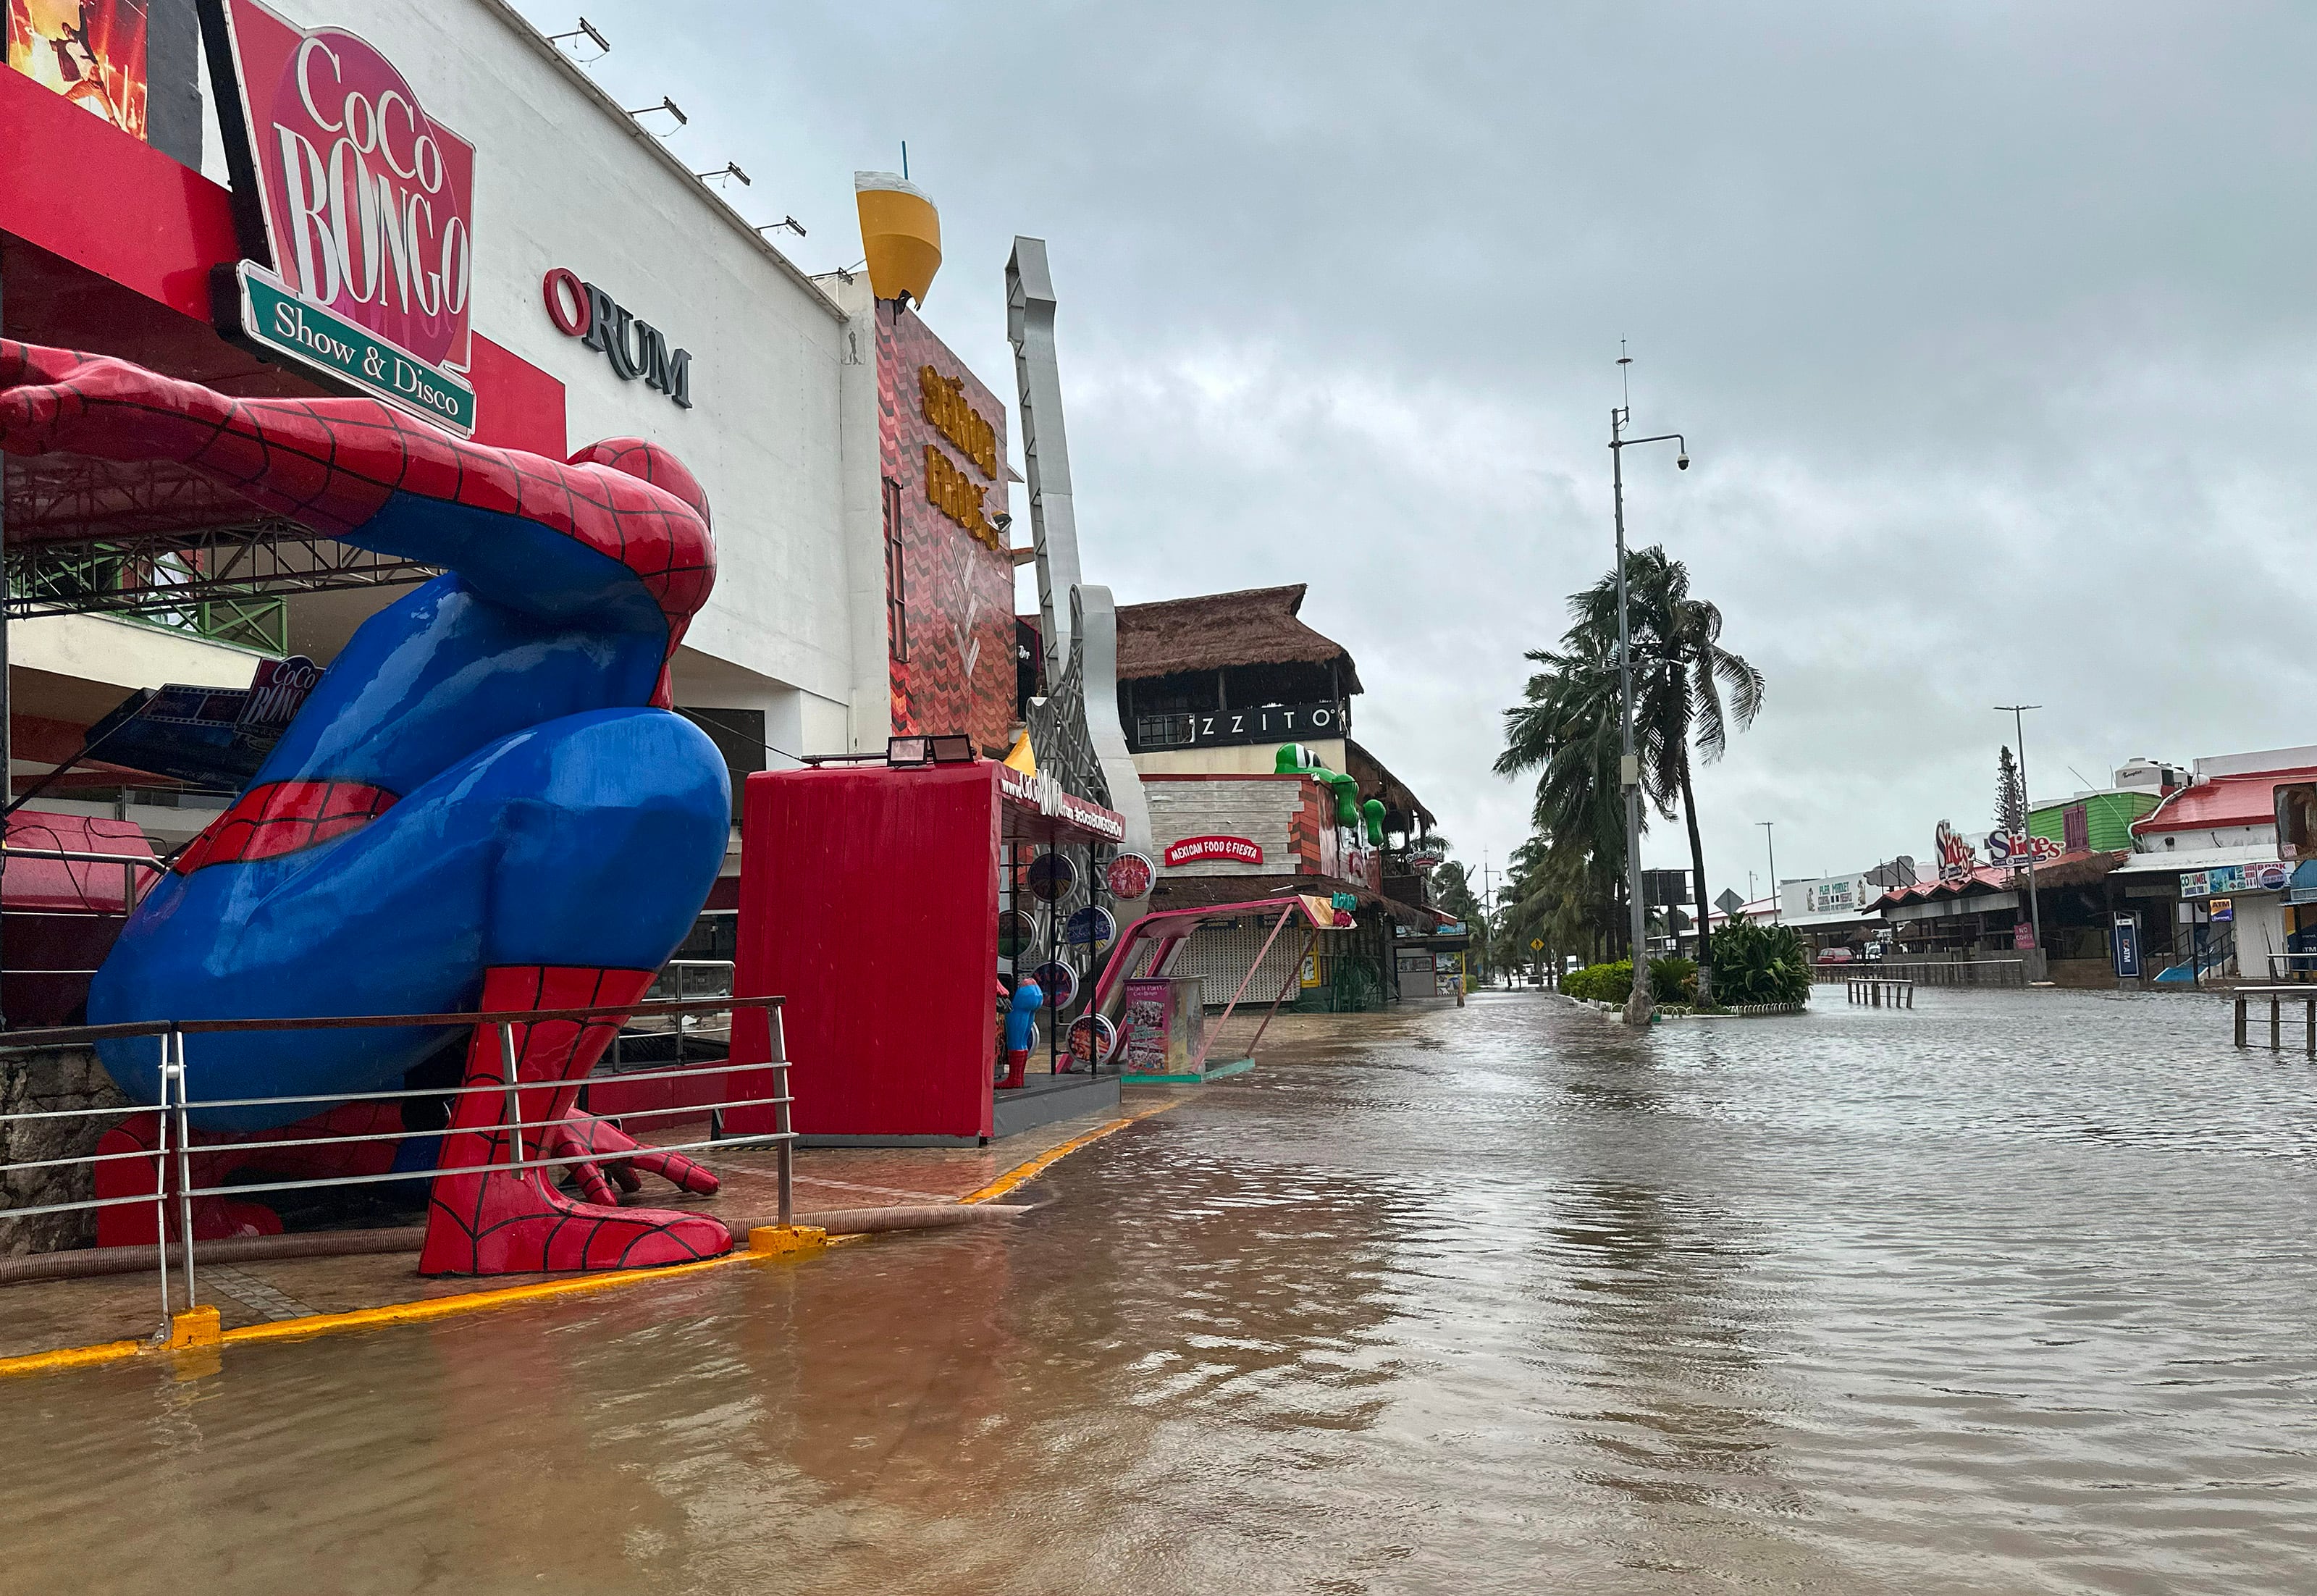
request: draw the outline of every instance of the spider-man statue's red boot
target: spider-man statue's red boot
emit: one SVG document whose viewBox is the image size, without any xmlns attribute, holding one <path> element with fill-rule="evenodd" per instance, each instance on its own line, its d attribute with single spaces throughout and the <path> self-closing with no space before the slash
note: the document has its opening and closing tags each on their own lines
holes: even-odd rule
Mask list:
<svg viewBox="0 0 2317 1596">
<path fill-rule="evenodd" d="M 545 1020 L 515 1026 L 516 1090 L 468 1092 L 460 1096 L 434 1181 L 420 1271 L 424 1275 L 469 1275 L 606 1269 L 667 1265 L 721 1255 L 733 1246 L 729 1231 L 710 1215 L 575 1202 L 555 1189 L 563 1168 L 510 1168 L 511 1158 L 533 1159 L 560 1154 L 574 1138 L 564 1127 L 581 1082 L 616 1032 L 614 1021 Z M 640 998 L 651 981 L 650 972 L 556 966 L 501 966 L 488 970 L 479 1008 L 485 1012 L 565 1009 L 629 1003 Z M 483 1024 L 470 1042 L 465 1086 L 507 1086 L 500 1027 Z M 509 1132 L 506 1111 L 511 1094 L 527 1127 Z"/>
</svg>

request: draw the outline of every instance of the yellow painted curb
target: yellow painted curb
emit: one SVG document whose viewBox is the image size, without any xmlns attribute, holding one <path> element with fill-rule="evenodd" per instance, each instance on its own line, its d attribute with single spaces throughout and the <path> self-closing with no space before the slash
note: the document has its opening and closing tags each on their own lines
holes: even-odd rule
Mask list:
<svg viewBox="0 0 2317 1596">
<path fill-rule="evenodd" d="M 172 1351 L 219 1345 L 222 1338 L 220 1311 L 215 1305 L 192 1307 L 171 1315 L 166 1349 Z"/>
<path fill-rule="evenodd" d="M 97 1366 L 132 1358 L 153 1348 L 150 1342 L 125 1340 L 73 1349 L 0 1358 L 0 1377 Z"/>
<path fill-rule="evenodd" d="M 741 1248 L 718 1257 L 684 1264 L 574 1276 L 569 1278 L 247 1326 L 225 1331 L 222 1340 L 228 1345 L 299 1339 L 341 1331 L 405 1324 L 664 1279 L 679 1278 L 738 1263 L 764 1261 L 766 1256 Z"/>
<path fill-rule="evenodd" d="M 299 1340 L 347 1331 L 402 1325 L 658 1280 L 678 1278 L 737 1264 L 805 1259 L 856 1238 L 831 1235 L 813 1226 L 753 1227 L 745 1245 L 720 1257 L 684 1264 L 586 1275 L 338 1313 L 318 1314 L 219 1331 L 219 1309 L 205 1306 L 172 1315 L 167 1342 L 123 1340 L 0 1359 L 0 1377 L 103 1365 L 158 1349 L 170 1351 Z M 1078 1150 L 1185 1100 L 1176 1098 L 1106 1122 L 1021 1164 L 959 1200 L 965 1205 L 985 1203 L 1011 1191 Z"/>
<path fill-rule="evenodd" d="M 808 1256 L 826 1250 L 831 1242 L 828 1231 L 813 1226 L 791 1225 L 787 1226 L 761 1226 L 751 1229 L 747 1236 L 747 1251 L 755 1256 Z"/>
<path fill-rule="evenodd" d="M 1143 1118 L 1169 1110 L 1185 1099 L 1178 1098 L 1112 1120 L 1069 1140 L 1029 1161 L 959 1200 L 962 1204 L 981 1204 L 1004 1195 L 1032 1179 L 1065 1157 L 1085 1146 L 1123 1129 Z"/>
</svg>

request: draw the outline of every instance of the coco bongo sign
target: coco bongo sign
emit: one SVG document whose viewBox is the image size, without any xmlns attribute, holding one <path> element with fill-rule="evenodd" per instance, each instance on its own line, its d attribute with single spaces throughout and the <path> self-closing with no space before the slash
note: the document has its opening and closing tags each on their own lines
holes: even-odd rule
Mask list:
<svg viewBox="0 0 2317 1596">
<path fill-rule="evenodd" d="M 245 254 L 257 255 L 257 220 L 271 266 L 247 259 L 234 269 L 231 295 L 220 295 L 219 319 L 270 352 L 286 354 L 465 436 L 475 427 L 470 309 L 474 147 L 431 116 L 395 66 L 363 39 L 338 28 L 300 29 L 253 0 L 206 0 L 212 76 L 235 80 L 243 126 L 226 130 L 237 200 L 243 207 Z M 251 190 L 258 200 L 256 220 L 246 210 Z M 224 50 L 213 31 L 223 22 Z"/>
</svg>

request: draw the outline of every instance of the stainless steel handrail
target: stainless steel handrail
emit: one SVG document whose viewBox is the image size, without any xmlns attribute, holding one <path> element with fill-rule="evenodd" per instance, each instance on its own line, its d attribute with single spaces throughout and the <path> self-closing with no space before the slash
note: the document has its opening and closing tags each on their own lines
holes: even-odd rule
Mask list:
<svg viewBox="0 0 2317 1596">
<path fill-rule="evenodd" d="M 637 1153 L 772 1146 L 777 1152 L 779 1224 L 792 1223 L 793 1125 L 779 996 L 721 997 L 548 1009 L 455 1013 L 148 1021 L 0 1033 L 0 1053 L 153 1036 L 161 1043 L 160 1101 L 147 1110 L 133 1107 L 22 1111 L 0 1116 L 0 1123 L 107 1117 L 149 1110 L 157 1115 L 156 1146 L 148 1151 L 25 1161 L 0 1166 L 0 1171 L 92 1165 L 139 1158 L 154 1160 L 157 1176 L 153 1192 L 0 1209 L 0 1221 L 152 1203 L 156 1207 L 157 1259 L 164 1322 L 155 1339 L 166 1337 L 176 1295 L 170 1280 L 170 1199 L 183 1242 L 183 1298 L 187 1308 L 198 1304 L 192 1198 L 247 1193 L 249 1187 L 192 1185 L 192 1160 L 205 1150 L 192 1146 L 189 1115 L 197 1109 L 441 1098 L 483 1091 L 505 1094 L 510 1112 L 492 1129 L 507 1128 L 510 1160 L 500 1168 L 527 1171 L 611 1161 L 635 1154 L 594 1152 L 552 1156 L 526 1155 L 522 1133 L 566 1122 L 521 1118 L 520 1093 L 607 1081 L 626 1085 L 763 1070 L 774 1072 L 769 1097 L 726 1096 L 716 1102 L 636 1110 L 616 1116 L 623 1121 L 709 1114 L 711 1130 L 706 1141 L 639 1144 Z M 289 1094 L 273 1097 L 194 1100 L 185 1058 L 185 1036 L 194 1034 L 360 1028 L 474 1028 L 488 1025 L 497 1028 L 507 1076 L 504 1082 L 340 1094 Z M 553 1020 L 597 1020 L 617 1026 L 637 1016 L 670 1016 L 681 1029 L 694 1016 L 731 1013 L 752 1009 L 766 1014 L 769 1058 L 593 1075 L 577 1081 L 520 1080 L 514 1027 Z M 435 1170 L 391 1170 L 377 1174 L 318 1177 L 267 1182 L 266 1191 L 320 1189 L 433 1179 Z M 289 1139 L 249 1144 L 266 1150 L 379 1142 L 452 1134 L 440 1132 L 352 1133 L 343 1136 Z M 772 1107 L 774 1129 L 735 1137 L 723 1134 L 723 1113 L 739 1107 Z M 681 967 L 730 966 L 727 961 L 680 961 Z"/>
</svg>

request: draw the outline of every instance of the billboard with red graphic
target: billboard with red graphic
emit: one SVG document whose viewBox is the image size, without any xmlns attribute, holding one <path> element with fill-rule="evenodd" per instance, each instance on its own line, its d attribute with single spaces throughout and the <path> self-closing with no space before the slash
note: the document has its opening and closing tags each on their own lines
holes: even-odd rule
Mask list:
<svg viewBox="0 0 2317 1596">
<path fill-rule="evenodd" d="M 141 139 L 148 136 L 148 0 L 5 0 L 5 53 L 8 66 L 107 122 Z"/>
</svg>

